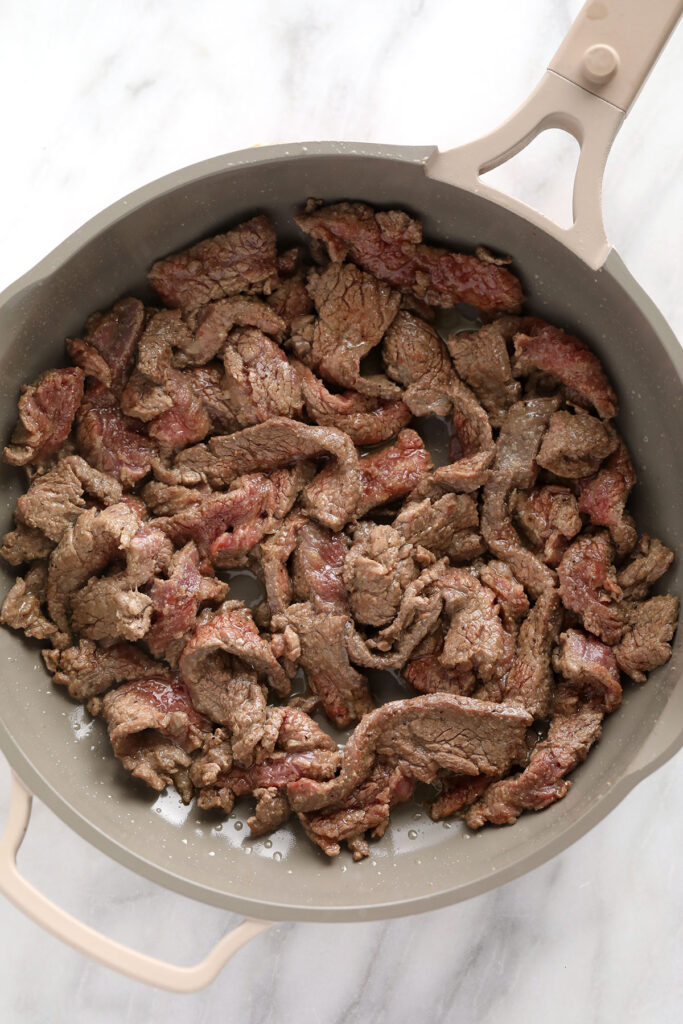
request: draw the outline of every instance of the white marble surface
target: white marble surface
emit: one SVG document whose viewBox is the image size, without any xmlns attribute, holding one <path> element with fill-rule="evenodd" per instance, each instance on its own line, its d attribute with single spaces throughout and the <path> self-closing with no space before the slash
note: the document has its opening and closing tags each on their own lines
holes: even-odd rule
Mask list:
<svg viewBox="0 0 683 1024">
<path fill-rule="evenodd" d="M 253 0 L 152 0 L 106 4 L 97 0 L 5 0 L 0 6 L 0 87 L 4 149 L 0 169 L 0 288 L 13 281 L 83 221 L 122 194 L 179 166 L 254 143 L 330 138 L 454 146 L 491 128 L 525 96 L 557 45 L 579 2 L 482 0 L 477 5 L 440 0 Z M 543 1017 L 555 1021 L 674 1023 L 683 1019 L 683 799 L 680 788 L 681 754 L 642 785 L 594 831 L 554 861 L 498 891 L 450 909 L 395 922 L 338 926 L 293 925 L 276 928 L 242 951 L 211 988 L 190 998 L 159 994 L 93 965 L 46 935 L 6 903 L 0 902 L 0 1020 L 9 1024 L 68 1020 L 112 1024 L 164 1021 L 317 1022 L 525 1022 Z M 614 147 L 605 182 L 606 220 L 610 237 L 679 334 L 683 334 L 680 233 L 683 209 L 683 123 L 680 118 L 682 30 L 658 65 Z M 36 806 L 21 865 L 32 880 L 91 924 L 146 951 L 190 963 L 222 934 L 231 917 L 165 892 L 112 863 L 74 836 L 42 806 Z M 570 144 L 537 161 L 502 171 L 504 183 L 558 215 L 567 208 L 562 163 Z M 8 770 L 0 767 L 0 819 L 8 804 Z"/>
</svg>

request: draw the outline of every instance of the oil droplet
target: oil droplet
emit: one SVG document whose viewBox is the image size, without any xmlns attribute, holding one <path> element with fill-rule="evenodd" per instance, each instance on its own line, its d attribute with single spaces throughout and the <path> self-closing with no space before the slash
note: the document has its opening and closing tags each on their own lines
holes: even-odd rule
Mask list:
<svg viewBox="0 0 683 1024">
<path fill-rule="evenodd" d="M 281 861 L 282 859 L 282 853 L 278 851 L 276 851 L 273 855 L 273 859 L 276 861 Z"/>
<path fill-rule="evenodd" d="M 408 838 L 412 840 L 414 840 L 418 838 L 418 834 L 416 830 L 412 829 L 408 831 Z"/>
<path fill-rule="evenodd" d="M 443 827 L 446 829 L 451 829 L 452 827 L 451 823 L 449 822 L 443 822 Z"/>
<path fill-rule="evenodd" d="M 241 821 L 236 821 L 234 826 L 235 830 L 240 831 L 243 827 L 243 822 Z"/>
<path fill-rule="evenodd" d="M 422 817 L 422 813 L 420 812 L 416 812 L 413 816 L 413 820 L 420 820 Z"/>
<path fill-rule="evenodd" d="M 272 848 L 272 840 L 269 839 L 264 842 L 264 846 L 267 850 L 268 849 Z"/>
<path fill-rule="evenodd" d="M 246 846 L 242 849 L 244 849 L 244 853 L 248 855 L 251 854 L 252 850 L 253 849 L 249 846 Z"/>
<path fill-rule="evenodd" d="M 221 832 L 223 827 L 221 823 L 218 823 L 215 827 L 215 831 L 217 832 Z"/>
</svg>

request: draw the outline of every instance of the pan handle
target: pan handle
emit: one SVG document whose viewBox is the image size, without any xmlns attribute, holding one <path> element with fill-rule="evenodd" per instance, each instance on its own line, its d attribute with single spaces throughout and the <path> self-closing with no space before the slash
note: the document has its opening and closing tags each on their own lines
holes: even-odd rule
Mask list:
<svg viewBox="0 0 683 1024">
<path fill-rule="evenodd" d="M 583 7 L 536 89 L 511 117 L 491 133 L 471 143 L 432 155 L 426 169 L 427 176 L 465 189 L 521 215 L 566 245 L 594 269 L 601 267 L 610 249 L 602 218 L 602 183 L 606 161 L 613 141 L 625 117 L 683 11 L 683 0 L 590 0 Z M 480 176 L 511 159 L 546 129 L 558 128 L 572 135 L 581 146 L 573 191 L 573 225 L 564 229 L 528 205 L 505 194 L 482 181 Z"/>
<path fill-rule="evenodd" d="M 271 926 L 270 922 L 247 919 L 220 940 L 203 961 L 191 967 L 179 966 L 153 958 L 112 940 L 72 916 L 41 893 L 18 872 L 16 857 L 29 823 L 33 796 L 13 772 L 9 817 L 5 832 L 0 841 L 0 890 L 13 904 L 47 931 L 85 955 L 111 969 L 148 985 L 178 993 L 190 993 L 200 990 L 212 982 L 223 967 L 240 948 L 259 933 Z"/>
</svg>

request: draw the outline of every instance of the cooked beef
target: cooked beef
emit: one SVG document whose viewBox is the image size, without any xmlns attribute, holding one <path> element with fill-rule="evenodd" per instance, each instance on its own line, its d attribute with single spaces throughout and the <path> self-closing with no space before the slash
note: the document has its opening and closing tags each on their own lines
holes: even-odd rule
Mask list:
<svg viewBox="0 0 683 1024">
<path fill-rule="evenodd" d="M 436 822 L 452 816 L 472 804 L 491 784 L 491 778 L 484 775 L 473 776 L 456 775 L 446 781 L 441 793 L 431 804 L 429 808 L 430 817 Z"/>
<path fill-rule="evenodd" d="M 478 684 L 475 675 L 471 669 L 446 667 L 441 660 L 444 643 L 444 633 L 440 624 L 434 632 L 427 636 L 415 649 L 412 657 L 402 669 L 402 675 L 418 692 L 425 693 L 445 692 L 468 697 Z"/>
<path fill-rule="evenodd" d="M 180 453 L 174 464 L 182 476 L 181 483 L 207 481 L 213 487 L 225 486 L 242 474 L 257 471 L 266 472 L 311 458 L 329 455 L 335 460 L 304 491 L 304 505 L 316 519 L 334 529 L 339 529 L 346 523 L 357 507 L 360 488 L 357 452 L 352 442 L 342 431 L 326 427 L 314 427 L 283 418 L 276 418 L 231 435 L 212 438 L 207 445 L 200 445 Z"/>
<path fill-rule="evenodd" d="M 568 549 L 558 568 L 561 598 L 565 607 L 579 615 L 585 628 L 611 646 L 620 641 L 625 629 L 623 609 L 618 602 L 621 595 L 612 561 L 614 550 L 608 535 L 603 531 L 593 535 L 581 535 Z"/>
<path fill-rule="evenodd" d="M 17 566 L 25 562 L 30 562 L 46 558 L 52 550 L 54 545 L 40 530 L 18 523 L 15 529 L 4 535 L 0 549 L 0 556 L 13 566 Z"/>
<path fill-rule="evenodd" d="M 210 432 L 223 434 L 237 429 L 238 423 L 230 404 L 227 393 L 224 387 L 225 376 L 223 367 L 216 363 L 195 367 L 184 372 L 183 377 L 183 383 L 200 399 L 204 412 L 210 421 Z"/>
<path fill-rule="evenodd" d="M 406 540 L 426 548 L 439 557 L 447 554 L 452 562 L 473 559 L 484 551 L 484 547 L 478 532 L 479 516 L 476 503 L 469 495 L 448 493 L 433 501 L 428 498 L 418 501 L 408 500 L 394 520 L 393 526 Z"/>
<path fill-rule="evenodd" d="M 176 775 L 189 768 L 191 761 L 189 754 L 201 746 L 204 736 L 210 732 L 210 723 L 195 710 L 186 687 L 177 681 L 170 679 L 147 679 L 130 682 L 105 694 L 102 709 L 114 752 L 121 761 L 125 769 L 155 790 L 161 790 L 174 781 Z"/>
<path fill-rule="evenodd" d="M 617 573 L 617 580 L 624 600 L 643 600 L 647 595 L 651 587 L 669 568 L 674 558 L 673 552 L 657 539 L 643 534 L 640 540 L 636 551 L 629 562 Z"/>
<path fill-rule="evenodd" d="M 493 591 L 481 584 L 474 569 L 451 569 L 442 580 L 445 614 L 449 623 L 440 660 L 444 665 L 461 673 L 474 672 L 476 676 L 485 686 L 490 699 L 499 699 L 502 695 L 502 680 L 511 668 L 515 647 L 514 638 L 504 629 Z"/>
<path fill-rule="evenodd" d="M 514 520 L 546 564 L 552 568 L 556 568 L 568 546 L 568 542 L 581 531 L 582 524 L 578 509 L 577 499 L 568 488 L 552 484 L 526 491 L 522 490 L 513 492 L 509 504 Z"/>
<path fill-rule="evenodd" d="M 596 475 L 579 481 L 579 511 L 588 516 L 591 524 L 608 528 L 619 555 L 623 555 L 632 550 L 636 543 L 637 534 L 631 515 L 624 509 L 629 494 L 637 479 L 626 448 L 623 441 Z"/>
<path fill-rule="evenodd" d="M 180 658 L 180 674 L 188 683 L 195 700 L 195 685 L 201 685 L 203 663 L 207 657 L 216 653 L 232 654 L 266 678 L 273 691 L 281 696 L 286 696 L 290 690 L 290 682 L 271 650 L 269 643 L 259 633 L 250 611 L 238 601 L 226 601 L 213 616 L 197 625 Z"/>
<path fill-rule="evenodd" d="M 180 348 L 192 364 L 206 364 L 220 352 L 234 327 L 238 326 L 255 328 L 268 335 L 276 335 L 285 329 L 287 323 L 273 308 L 254 296 L 244 295 L 233 296 L 213 302 L 192 311 L 185 318 L 193 333 L 186 338 Z"/>
<path fill-rule="evenodd" d="M 553 656 L 553 666 L 556 672 L 563 677 L 565 690 L 570 692 L 573 688 L 586 704 L 601 709 L 605 713 L 614 711 L 620 704 L 622 691 L 618 664 L 613 650 L 595 637 L 582 631 L 570 629 L 560 635 L 558 647 Z"/>
<path fill-rule="evenodd" d="M 314 330 L 310 358 L 310 366 L 324 379 L 367 395 L 383 398 L 401 397 L 399 389 L 383 377 L 362 377 L 360 371 L 360 360 L 379 343 L 397 313 L 400 297 L 398 293 L 352 264 L 331 263 L 325 270 L 310 272 L 308 280 L 308 290 L 314 302 L 318 315 Z"/>
<path fill-rule="evenodd" d="M 557 400 L 553 398 L 527 400 L 516 403 L 509 410 L 502 425 L 496 444 L 494 462 L 491 475 L 485 486 L 481 516 L 481 531 L 488 548 L 495 556 L 509 564 L 515 576 L 528 590 L 536 598 L 542 591 L 554 585 L 556 576 L 537 556 L 524 547 L 512 523 L 509 505 L 510 495 L 514 489 L 528 489 L 534 485 L 537 472 L 535 457 L 552 413 L 557 409 Z"/>
<path fill-rule="evenodd" d="M 507 344 L 527 320 L 515 317 L 502 317 L 474 331 L 465 331 L 449 335 L 446 340 L 447 346 L 458 374 L 473 391 L 487 413 L 492 426 L 500 427 L 507 411 L 521 396 L 520 384 L 513 379 Z"/>
<path fill-rule="evenodd" d="M 596 472 L 602 461 L 613 452 L 619 443 L 617 434 L 612 427 L 584 411 L 578 411 L 574 414 L 564 411 L 559 411 L 553 414 L 536 460 L 538 465 L 561 477 L 568 478 L 580 478 Z"/>
<path fill-rule="evenodd" d="M 131 487 L 150 472 L 152 460 L 158 452 L 156 442 L 148 436 L 145 426 L 137 420 L 122 413 L 115 394 L 98 383 L 88 388 L 77 415 L 76 430 L 76 441 L 79 452 L 95 469 L 113 476 L 127 488 Z"/>
<path fill-rule="evenodd" d="M 508 270 L 471 256 L 422 244 L 421 224 L 401 211 L 374 212 L 372 208 L 362 203 L 340 203 L 322 207 L 310 200 L 305 211 L 294 219 L 302 230 L 325 243 L 332 260 L 339 261 L 348 256 L 378 278 L 403 291 L 411 292 L 431 305 L 449 308 L 463 301 L 487 311 L 514 310 L 521 305 L 523 297 L 519 281 Z"/>
<path fill-rule="evenodd" d="M 282 612 L 293 601 L 293 588 L 288 569 L 288 562 L 296 547 L 298 534 L 301 529 L 308 521 L 301 513 L 294 511 L 280 525 L 273 534 L 261 543 L 258 556 L 269 609 L 272 615 Z"/>
<path fill-rule="evenodd" d="M 454 376 L 452 365 L 445 345 L 432 327 L 408 311 L 400 310 L 396 316 L 385 337 L 382 352 L 387 375 L 406 389 L 403 398 L 414 416 L 438 415 L 447 416 L 451 408 L 451 392 Z"/>
<path fill-rule="evenodd" d="M 417 549 L 390 526 L 364 524 L 356 531 L 354 542 L 347 555 L 343 568 L 343 578 L 350 597 L 350 607 L 356 621 L 374 626 L 384 626 L 393 620 L 397 613 L 406 587 L 419 576 L 421 568 L 435 560 L 426 549 Z"/>
<path fill-rule="evenodd" d="M 70 434 L 73 421 L 83 396 L 84 373 L 80 368 L 68 367 L 64 369 L 47 370 L 31 385 L 23 387 L 18 403 L 19 421 L 14 429 L 9 446 L 4 448 L 3 459 L 14 466 L 24 466 L 30 463 L 41 463 L 57 452 Z"/>
<path fill-rule="evenodd" d="M 24 578 L 18 578 L 5 598 L 0 613 L 0 622 L 14 629 L 23 631 L 26 636 L 41 640 L 57 638 L 58 628 L 44 615 L 42 610 L 47 598 L 47 564 L 40 562 L 31 567 Z"/>
<path fill-rule="evenodd" d="M 557 713 L 551 720 L 547 737 L 534 748 L 528 766 L 520 773 L 492 783 L 480 799 L 471 806 L 464 817 L 469 828 L 476 829 L 488 822 L 499 825 L 513 824 L 524 810 L 540 810 L 565 796 L 572 784 L 564 777 L 585 759 L 591 747 L 600 737 L 604 712 L 589 705 L 580 706 L 570 714 Z"/>
<path fill-rule="evenodd" d="M 616 396 L 597 357 L 580 341 L 558 328 L 539 321 L 526 333 L 515 334 L 515 376 L 527 374 L 536 369 L 559 380 L 567 391 L 567 399 L 581 405 L 592 406 L 602 419 L 614 418 L 618 410 Z"/>
<path fill-rule="evenodd" d="M 173 556 L 169 567 L 167 579 L 155 578 L 149 590 L 151 605 L 151 624 L 144 638 L 153 658 L 163 658 L 172 665 L 176 666 L 186 640 L 195 623 L 198 610 L 206 604 L 215 604 L 225 600 L 229 586 L 212 576 L 203 575 L 200 571 L 200 562 L 198 550 L 194 542 L 190 542 Z"/>
<path fill-rule="evenodd" d="M 207 485 L 201 485 L 193 488 L 180 485 L 172 485 L 154 480 L 147 483 L 141 491 L 141 496 L 146 506 L 153 515 L 163 517 L 169 517 L 201 503 L 204 499 L 213 493 Z"/>
<path fill-rule="evenodd" d="M 410 422 L 411 413 L 407 405 L 400 399 L 385 400 L 351 391 L 334 394 L 328 390 L 323 382 L 316 377 L 308 367 L 299 362 L 296 367 L 300 378 L 303 397 L 308 417 L 319 426 L 331 426 L 345 431 L 356 445 L 373 445 L 389 439 Z"/>
<path fill-rule="evenodd" d="M 309 521 L 303 524 L 296 534 L 296 545 L 292 562 L 292 581 L 296 598 L 300 601 L 311 601 L 317 612 L 347 612 L 348 600 L 343 574 L 348 545 L 347 538 L 317 523 Z"/>
<path fill-rule="evenodd" d="M 287 327 L 291 328 L 292 323 L 298 317 L 310 314 L 313 309 L 313 303 L 306 286 L 306 273 L 302 270 L 283 281 L 268 297 L 267 301 L 276 314 L 284 320 Z"/>
<path fill-rule="evenodd" d="M 360 498 L 355 507 L 355 516 L 364 516 L 370 509 L 393 501 L 411 492 L 420 481 L 426 477 L 432 467 L 430 455 L 418 434 L 412 430 L 402 430 L 394 444 L 372 453 L 360 460 Z"/>
<path fill-rule="evenodd" d="M 224 387 L 238 423 L 244 427 L 263 422 L 277 416 L 296 417 L 300 416 L 303 404 L 301 385 L 298 373 L 290 364 L 279 346 L 254 326 L 233 329 L 229 336 L 223 352 L 225 375 Z"/>
<path fill-rule="evenodd" d="M 518 633 L 520 624 L 529 612 L 529 602 L 523 587 L 515 577 L 507 563 L 495 560 L 491 560 L 481 566 L 478 574 L 482 583 L 493 591 L 500 611 L 501 620 L 506 631 L 515 637 Z"/>
<path fill-rule="evenodd" d="M 148 281 L 168 306 L 186 309 L 195 309 L 209 302 L 242 292 L 269 294 L 278 283 L 276 244 L 275 233 L 268 218 L 261 214 L 225 233 L 203 240 L 190 248 L 155 263 L 149 272 Z"/>
<path fill-rule="evenodd" d="M 96 501 L 106 507 L 121 501 L 123 493 L 120 483 L 114 478 L 93 468 L 79 456 L 73 455 L 60 459 L 53 468 L 34 478 L 27 492 L 18 498 L 16 512 L 18 522 L 39 530 L 54 543 L 59 542 L 68 526 L 73 524 L 86 507 L 87 501 Z"/>
<path fill-rule="evenodd" d="M 626 603 L 626 625 L 623 637 L 614 650 L 619 668 L 637 682 L 645 682 L 647 673 L 667 662 L 671 656 L 671 648 L 670 643 L 676 630 L 680 603 L 678 598 L 670 595 L 653 597 L 642 603 Z"/>
<path fill-rule="evenodd" d="M 365 677 L 351 666 L 345 646 L 345 637 L 349 616 L 328 611 L 317 611 L 310 602 L 290 605 L 280 616 L 274 617 L 272 627 L 283 633 L 288 625 L 298 637 L 300 648 L 299 663 L 305 674 L 309 687 L 321 700 L 326 715 L 339 728 L 345 728 L 353 721 L 359 719 L 374 706 Z"/>
<path fill-rule="evenodd" d="M 66 687 L 71 697 L 82 701 L 104 693 L 114 685 L 123 682 L 152 678 L 159 679 L 163 674 L 163 667 L 132 644 L 119 643 L 106 647 L 102 647 L 89 640 L 81 640 L 77 646 L 69 647 L 59 652 L 50 651 L 51 658 L 44 657 L 55 683 Z"/>
<path fill-rule="evenodd" d="M 525 732 L 532 719 L 523 710 L 447 694 L 431 694 L 386 704 L 366 716 L 353 732 L 344 749 L 340 774 L 328 783 L 302 779 L 288 785 L 288 795 L 295 811 L 304 812 L 322 809 L 348 797 L 369 775 L 376 763 L 399 768 L 405 777 L 416 781 L 431 782 L 444 770 L 470 775 L 491 775 L 507 769 L 525 753 Z"/>
<path fill-rule="evenodd" d="M 133 363 L 143 327 L 145 311 L 142 302 L 138 299 L 129 297 L 119 301 L 106 313 L 96 313 L 87 321 L 85 337 L 81 339 L 67 339 L 66 345 L 69 356 L 85 373 L 99 381 L 107 388 L 119 394 L 127 379 Z"/>
<path fill-rule="evenodd" d="M 151 599 L 145 594 L 131 588 L 124 576 L 93 578 L 83 587 L 71 596 L 71 627 L 78 634 L 88 639 L 97 640 L 123 639 L 133 641 L 141 639 L 149 630 L 152 612 Z"/>
<path fill-rule="evenodd" d="M 514 661 L 505 682 L 504 701 L 522 706 L 536 719 L 546 718 L 551 706 L 554 679 L 551 664 L 551 652 L 557 642 L 562 623 L 562 608 L 559 595 L 555 589 L 542 592 L 520 628 Z"/>
<path fill-rule="evenodd" d="M 321 812 L 310 814 L 300 813 L 299 819 L 308 837 L 330 857 L 340 854 L 340 843 L 345 840 L 355 860 L 360 860 L 369 855 L 369 848 L 363 836 L 372 828 L 371 836 L 378 839 L 383 835 L 389 822 L 391 807 L 412 797 L 415 783 L 403 774 L 400 768 L 391 768 L 379 764 L 374 767 L 369 776 L 346 797 Z"/>
</svg>

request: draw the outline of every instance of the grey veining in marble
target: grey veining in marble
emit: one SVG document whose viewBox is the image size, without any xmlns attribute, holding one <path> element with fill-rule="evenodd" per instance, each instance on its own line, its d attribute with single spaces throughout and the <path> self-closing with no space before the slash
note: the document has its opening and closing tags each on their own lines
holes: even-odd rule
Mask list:
<svg viewBox="0 0 683 1024">
<path fill-rule="evenodd" d="M 0 6 L 0 76 L 3 152 L 0 170 L 0 288 L 11 282 L 90 216 L 119 196 L 176 167 L 254 143 L 333 138 L 450 146 L 484 133 L 510 112 L 534 85 L 579 6 L 579 2 L 483 0 L 474 5 L 450 0 L 194 0 L 105 3 L 100 0 L 5 0 Z M 122 1024 L 180 1019 L 248 1024 L 434 1021 L 521 1024 L 534 1020 L 673 1024 L 683 1018 L 683 803 L 681 754 L 642 785 L 595 830 L 551 863 L 498 891 L 450 909 L 396 922 L 333 926 L 292 925 L 275 928 L 243 950 L 209 990 L 184 998 L 153 992 L 88 962 L 46 935 L 5 902 L 0 903 L 0 1022 L 48 1024 L 64 1020 Z M 680 118 L 683 30 L 665 52 L 614 146 L 605 181 L 606 222 L 611 240 L 678 333 L 683 333 L 681 225 L 683 221 L 683 123 Z M 21 858 L 22 869 L 48 894 L 98 928 L 149 952 L 184 962 L 195 960 L 237 919 L 163 891 L 121 868 L 76 838 L 45 808 L 37 805 Z M 567 211 L 571 141 L 552 146 L 549 139 L 499 172 L 498 182 L 559 218 Z M 4 823 L 9 793 L 8 770 L 0 766 L 0 817 Z"/>
</svg>

